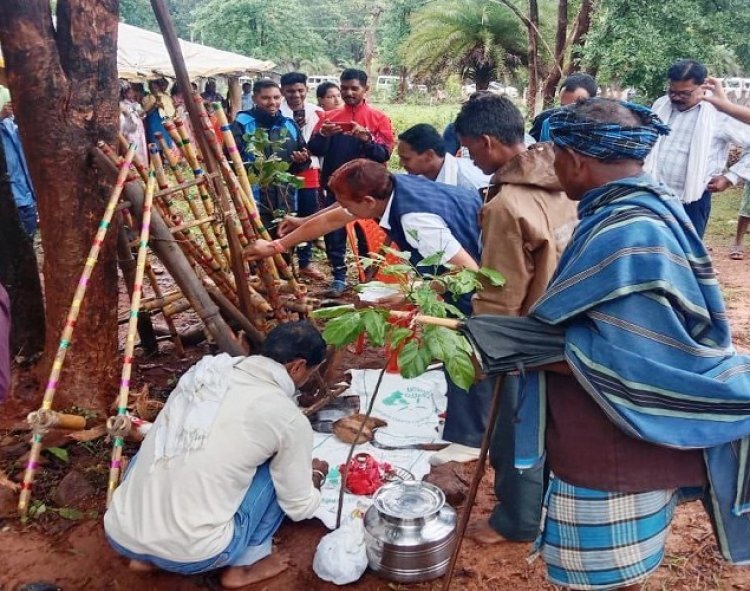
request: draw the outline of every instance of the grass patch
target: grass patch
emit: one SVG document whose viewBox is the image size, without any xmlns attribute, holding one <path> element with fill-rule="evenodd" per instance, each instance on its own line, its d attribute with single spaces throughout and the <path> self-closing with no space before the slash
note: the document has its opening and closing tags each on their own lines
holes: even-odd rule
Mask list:
<svg viewBox="0 0 750 591">
<path fill-rule="evenodd" d="M 712 199 L 712 208 L 711 215 L 706 232 L 705 241 L 713 245 L 722 246 L 728 246 L 732 244 L 736 231 L 736 225 L 743 189 L 739 188 L 732 188 L 722 193 L 715 194 Z"/>
</svg>

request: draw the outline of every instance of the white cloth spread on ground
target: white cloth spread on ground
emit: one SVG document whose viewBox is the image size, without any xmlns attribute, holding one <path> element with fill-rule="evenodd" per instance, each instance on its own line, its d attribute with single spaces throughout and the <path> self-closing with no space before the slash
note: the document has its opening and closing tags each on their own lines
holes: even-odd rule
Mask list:
<svg viewBox="0 0 750 591">
<path fill-rule="evenodd" d="M 430 371 L 415 379 L 407 379 L 395 374 L 386 374 L 371 415 L 385 420 L 389 426 L 377 430 L 376 440 L 384 445 L 399 446 L 414 443 L 432 443 L 441 441 L 442 425 L 439 416 L 446 408 L 446 381 L 442 371 Z M 341 480 L 338 467 L 345 462 L 350 446 L 340 441 L 333 435 L 315 433 L 313 457 L 327 461 L 330 465 L 330 471 L 321 492 L 321 504 L 315 514 L 329 529 L 334 529 L 335 525 L 339 488 Z M 367 453 L 379 460 L 410 471 L 418 481 L 430 471 L 429 459 L 434 452 L 418 450 L 384 450 L 376 448 L 369 444 L 363 444 L 356 447 L 355 453 Z M 360 407 L 364 413 L 371 398 L 379 374 L 379 370 L 352 370 L 352 386 L 348 393 L 360 396 Z M 372 498 L 345 493 L 342 516 L 365 510 L 372 504 Z"/>
<path fill-rule="evenodd" d="M 257 467 L 271 458 L 270 471 L 280 506 L 292 520 L 311 518 L 320 503 L 320 493 L 313 487 L 311 466 L 313 433 L 308 421 L 293 401 L 294 384 L 283 366 L 265 357 L 230 358 L 221 355 L 204 359 L 183 377 L 147 436 L 126 478 L 114 494 L 113 501 L 104 518 L 105 531 L 114 541 L 133 552 L 185 563 L 205 560 L 221 553 L 228 545 L 234 532 L 234 516 L 252 481 Z"/>
</svg>

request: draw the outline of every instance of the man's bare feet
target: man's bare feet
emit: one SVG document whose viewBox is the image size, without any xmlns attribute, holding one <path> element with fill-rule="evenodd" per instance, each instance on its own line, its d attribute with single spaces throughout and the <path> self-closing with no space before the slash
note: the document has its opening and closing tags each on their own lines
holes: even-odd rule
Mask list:
<svg viewBox="0 0 750 591">
<path fill-rule="evenodd" d="M 237 589 L 277 576 L 286 570 L 289 565 L 289 557 L 285 554 L 281 552 L 276 552 L 268 557 L 250 566 L 243 566 L 229 567 L 221 574 L 221 584 L 226 589 Z"/>
<path fill-rule="evenodd" d="M 149 563 L 133 559 L 129 563 L 128 568 L 133 571 L 145 573 L 149 572 L 153 572 L 157 570 L 155 566 Z"/>
<path fill-rule="evenodd" d="M 468 524 L 466 532 L 466 537 L 479 544 L 484 545 L 491 545 L 501 543 L 517 543 L 507 539 L 493 529 L 486 518 L 478 521 L 473 521 Z"/>
</svg>

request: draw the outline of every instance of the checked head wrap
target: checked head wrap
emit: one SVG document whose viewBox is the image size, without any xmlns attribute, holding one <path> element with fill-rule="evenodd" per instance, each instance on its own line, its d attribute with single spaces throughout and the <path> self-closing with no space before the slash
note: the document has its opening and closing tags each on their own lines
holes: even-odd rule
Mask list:
<svg viewBox="0 0 750 591">
<path fill-rule="evenodd" d="M 549 120 L 550 139 L 557 146 L 569 148 L 583 155 L 605 161 L 625 159 L 644 160 L 661 135 L 667 135 L 670 130 L 650 109 L 637 104 L 600 98 L 592 98 L 570 107 L 562 109 L 552 115 Z M 625 126 L 613 123 L 605 123 L 586 119 L 578 112 L 578 108 L 593 101 L 603 101 L 616 102 L 628 109 L 641 121 L 641 125 L 633 126 Z"/>
</svg>

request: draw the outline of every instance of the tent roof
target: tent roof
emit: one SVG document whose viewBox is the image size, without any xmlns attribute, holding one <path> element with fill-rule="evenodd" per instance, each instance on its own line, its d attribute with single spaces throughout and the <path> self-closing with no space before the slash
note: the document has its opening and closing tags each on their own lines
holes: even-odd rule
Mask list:
<svg viewBox="0 0 750 591">
<path fill-rule="evenodd" d="M 174 72 L 161 34 L 132 26 L 120 22 L 118 34 L 118 77 L 127 79 L 144 78 L 159 75 L 174 77 Z M 204 78 L 209 76 L 265 72 L 271 70 L 275 64 L 270 61 L 264 61 L 179 39 L 180 44 L 188 72 L 190 78 Z"/>
<path fill-rule="evenodd" d="M 162 75 L 171 77 L 175 76 L 168 53 L 161 34 L 153 32 L 119 22 L 117 64 L 119 77 L 127 79 L 140 79 Z M 239 75 L 247 73 L 260 73 L 272 70 L 275 64 L 270 61 L 264 61 L 179 39 L 188 72 L 190 78 L 202 78 L 220 75 Z M 0 78 L 3 74 L 4 62 L 0 51 Z"/>
</svg>

